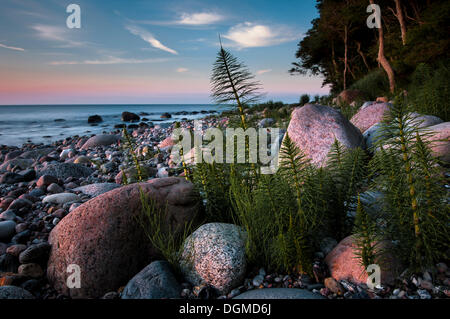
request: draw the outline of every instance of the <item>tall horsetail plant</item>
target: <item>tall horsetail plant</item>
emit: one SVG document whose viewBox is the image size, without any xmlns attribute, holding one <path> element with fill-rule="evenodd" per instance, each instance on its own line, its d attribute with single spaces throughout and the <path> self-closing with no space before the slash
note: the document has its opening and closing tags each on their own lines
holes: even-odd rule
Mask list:
<svg viewBox="0 0 450 319">
<path fill-rule="evenodd" d="M 125 148 L 126 148 L 134 163 L 136 169 L 138 182 L 142 182 L 144 180 L 144 176 L 140 162 L 137 155 L 136 154 L 136 146 L 132 138 L 129 134 L 126 128 L 124 126 L 123 130 L 123 134 L 125 141 Z M 126 172 L 122 171 L 124 181 L 128 184 L 128 180 L 126 176 Z"/>
<path fill-rule="evenodd" d="M 364 208 L 359 196 L 358 194 L 357 201 L 357 205 L 354 230 L 354 235 L 356 246 L 356 250 L 355 254 L 360 260 L 361 265 L 366 269 L 369 265 L 377 263 L 377 253 L 376 249 L 377 243 L 377 234 L 376 225 Z"/>
<path fill-rule="evenodd" d="M 366 176 L 367 160 L 367 156 L 362 148 L 348 149 L 336 139 L 335 140 L 328 155 L 329 160 L 327 170 L 332 181 L 332 185 L 331 190 L 333 194 L 332 202 L 333 209 L 330 215 L 330 227 L 333 231 L 336 239 L 340 240 L 347 236 L 351 231 L 351 222 L 347 214 L 352 208 L 356 206 L 356 196 L 358 191 L 363 185 Z"/>
<path fill-rule="evenodd" d="M 192 178 L 190 170 L 187 166 L 186 162 L 184 158 L 184 153 L 183 148 L 180 148 L 180 156 L 185 178 L 188 181 L 192 181 Z M 174 129 L 180 129 L 181 127 L 180 123 L 179 122 L 175 122 L 174 127 Z"/>
<path fill-rule="evenodd" d="M 404 262 L 408 264 L 412 272 L 419 272 L 439 261 L 440 258 L 444 258 L 448 248 L 448 218 L 449 208 L 445 198 L 445 190 L 437 166 L 438 160 L 432 156 L 429 149 L 430 143 L 428 137 L 431 133 L 419 127 L 419 123 L 415 120 L 408 107 L 404 98 L 397 97 L 394 104 L 382 123 L 380 138 L 375 145 L 379 150 L 372 163 L 375 174 L 375 185 L 385 196 L 390 218 L 389 225 L 386 235 L 393 241 L 398 243 L 397 247 Z"/>
<path fill-rule="evenodd" d="M 245 130 L 247 126 L 244 110 L 245 106 L 256 102 L 261 97 L 260 90 L 260 83 L 254 80 L 254 75 L 252 75 L 246 66 L 238 61 L 233 55 L 224 49 L 221 42 L 217 58 L 214 64 L 211 78 L 212 94 L 213 99 L 219 104 L 231 102 L 236 105 L 240 115 L 242 128 Z"/>
<path fill-rule="evenodd" d="M 296 270 L 301 273 L 307 273 L 311 274 L 312 268 L 312 260 L 311 237 L 313 231 L 317 225 L 317 216 L 315 211 L 311 211 L 304 209 L 302 183 L 310 173 L 312 169 L 309 161 L 301 150 L 296 146 L 287 133 L 286 133 L 280 152 L 280 173 L 292 188 L 294 192 L 297 205 L 296 204 L 295 211 L 290 212 L 288 217 L 289 223 L 287 229 L 279 233 L 278 238 L 285 251 L 291 250 L 286 245 L 290 246 L 295 253 L 296 259 Z"/>
</svg>

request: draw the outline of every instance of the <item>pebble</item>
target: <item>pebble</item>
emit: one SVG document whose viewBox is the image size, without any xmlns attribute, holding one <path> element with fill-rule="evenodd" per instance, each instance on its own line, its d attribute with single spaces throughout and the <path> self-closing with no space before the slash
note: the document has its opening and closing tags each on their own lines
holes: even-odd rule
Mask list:
<svg viewBox="0 0 450 319">
<path fill-rule="evenodd" d="M 45 274 L 44 273 L 41 267 L 37 264 L 33 263 L 28 263 L 30 264 L 23 264 L 19 266 L 18 271 L 19 274 L 25 276 L 33 278 L 39 278 L 43 276 Z"/>
<path fill-rule="evenodd" d="M 255 276 L 252 281 L 252 283 L 254 287 L 258 287 L 262 285 L 264 280 L 264 276 L 263 276 L 259 274 L 260 275 Z"/>
<path fill-rule="evenodd" d="M 431 299 L 431 295 L 429 294 L 427 290 L 423 290 L 419 289 L 418 291 L 417 289 L 417 292 L 420 297 L 420 299 Z"/>
</svg>

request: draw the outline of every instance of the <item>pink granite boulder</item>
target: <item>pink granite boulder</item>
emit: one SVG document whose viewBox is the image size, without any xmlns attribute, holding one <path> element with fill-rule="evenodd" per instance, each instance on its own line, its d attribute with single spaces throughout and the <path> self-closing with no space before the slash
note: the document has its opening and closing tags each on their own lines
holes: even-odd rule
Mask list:
<svg viewBox="0 0 450 319">
<path fill-rule="evenodd" d="M 306 104 L 305 106 L 295 109 L 292 114 L 290 123 L 288 127 L 288 133 L 290 137 L 299 148 L 311 159 L 312 163 L 319 167 L 326 166 L 328 159 L 328 155 L 335 140 L 336 139 L 347 148 L 364 147 L 363 137 L 359 129 L 351 123 L 338 111 L 331 107 L 313 104 Z"/>
<path fill-rule="evenodd" d="M 115 290 L 124 285 L 153 259 L 158 257 L 158 253 L 150 242 L 136 218 L 142 214 L 142 204 L 140 198 L 140 189 L 159 205 L 167 205 L 167 213 L 163 222 L 163 232 L 169 228 L 181 231 L 185 223 L 201 217 L 198 213 L 200 205 L 193 184 L 182 178 L 154 179 L 146 183 L 132 184 L 115 189 L 96 197 L 80 206 L 63 218 L 51 232 L 49 238 L 49 242 L 52 246 L 48 266 L 47 275 L 49 280 L 57 291 L 75 298 L 94 298 L 103 296 L 107 292 Z M 81 288 L 68 288 L 66 284 L 67 279 L 73 273 L 67 271 L 67 267 L 72 264 L 79 265 L 81 273 Z"/>
</svg>

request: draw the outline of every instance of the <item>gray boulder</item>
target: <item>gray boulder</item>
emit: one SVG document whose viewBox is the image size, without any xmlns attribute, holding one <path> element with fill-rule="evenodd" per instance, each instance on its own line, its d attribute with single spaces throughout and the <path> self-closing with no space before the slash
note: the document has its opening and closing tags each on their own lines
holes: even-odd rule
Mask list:
<svg viewBox="0 0 450 319">
<path fill-rule="evenodd" d="M 116 135 L 106 134 L 100 134 L 102 135 L 97 135 L 90 138 L 85 142 L 81 148 L 83 150 L 84 150 L 101 146 L 106 146 L 117 143 L 120 139 L 120 136 Z"/>
<path fill-rule="evenodd" d="M 169 299 L 180 298 L 181 291 L 181 287 L 177 281 L 170 268 L 170 264 L 166 261 L 154 261 L 132 278 L 125 287 L 121 296 L 122 299 Z"/>
<path fill-rule="evenodd" d="M 60 179 L 64 180 L 70 177 L 78 178 L 87 177 L 93 173 L 94 169 L 82 165 L 70 163 L 55 163 L 53 164 L 49 164 L 43 169 L 39 172 L 40 176 L 45 175 L 50 175 Z"/>
<path fill-rule="evenodd" d="M 218 223 L 210 223 L 201 226 L 186 239 L 182 252 L 180 264 L 182 273 L 188 281 L 194 285 L 208 284 L 217 289 L 220 293 L 225 294 L 240 284 L 244 278 L 246 269 L 245 246 L 246 233 L 238 226 L 232 224 Z"/>
<path fill-rule="evenodd" d="M 42 201 L 43 203 L 47 203 L 62 204 L 70 202 L 76 202 L 80 201 L 80 199 L 76 194 L 70 193 L 58 193 L 60 194 L 55 194 L 46 196 Z"/>
<path fill-rule="evenodd" d="M 78 191 L 91 196 L 95 197 L 107 192 L 116 188 L 121 187 L 121 185 L 114 183 L 97 183 L 95 184 L 91 184 L 83 186 L 73 189 L 74 191 Z"/>
</svg>

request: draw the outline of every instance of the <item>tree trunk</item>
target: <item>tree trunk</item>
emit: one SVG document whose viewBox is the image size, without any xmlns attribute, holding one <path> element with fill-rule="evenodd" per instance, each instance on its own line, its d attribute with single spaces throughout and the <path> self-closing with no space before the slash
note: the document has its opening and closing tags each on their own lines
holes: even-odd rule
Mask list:
<svg viewBox="0 0 450 319">
<path fill-rule="evenodd" d="M 398 20 L 400 25 L 402 41 L 403 45 L 406 45 L 406 35 L 407 31 L 406 29 L 406 25 L 401 4 L 400 0 L 394 0 L 396 5 L 396 13 L 395 15 Z"/>
<path fill-rule="evenodd" d="M 379 33 L 379 46 L 378 57 L 377 59 L 387 74 L 388 76 L 390 88 L 390 92 L 394 94 L 395 88 L 395 81 L 394 72 L 389 62 L 386 58 L 384 54 L 384 37 L 383 26 L 381 25 L 382 26 L 378 29 Z M 371 4 L 375 4 L 373 0 L 369 0 Z"/>
<path fill-rule="evenodd" d="M 357 47 L 357 51 L 358 53 L 362 58 L 365 65 L 368 71 L 369 69 L 370 71 L 370 68 L 367 62 L 366 58 L 364 54 L 361 50 L 361 44 L 360 42 L 356 42 Z"/>
<path fill-rule="evenodd" d="M 347 86 L 346 83 L 346 76 L 348 68 L 348 29 L 347 24 L 344 28 L 344 45 L 345 49 L 344 58 L 344 62 L 343 81 L 343 87 L 345 91 Z"/>
</svg>

